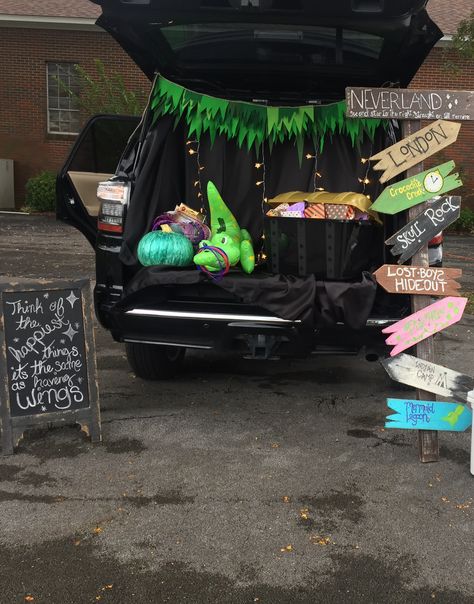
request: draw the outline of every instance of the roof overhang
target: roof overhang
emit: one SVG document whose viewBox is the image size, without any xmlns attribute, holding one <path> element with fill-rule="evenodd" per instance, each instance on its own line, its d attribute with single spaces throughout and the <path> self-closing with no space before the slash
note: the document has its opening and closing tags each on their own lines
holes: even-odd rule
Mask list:
<svg viewBox="0 0 474 604">
<path fill-rule="evenodd" d="M 68 30 L 79 31 L 88 31 L 103 32 L 103 30 L 97 26 L 94 19 L 67 17 L 43 16 L 15 15 L 0 14 L 0 27 L 39 29 Z"/>
</svg>

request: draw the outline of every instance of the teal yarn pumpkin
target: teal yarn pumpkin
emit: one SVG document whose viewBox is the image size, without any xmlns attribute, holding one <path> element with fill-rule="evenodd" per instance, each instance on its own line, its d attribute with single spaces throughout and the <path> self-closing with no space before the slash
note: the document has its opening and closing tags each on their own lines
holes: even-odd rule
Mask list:
<svg viewBox="0 0 474 604">
<path fill-rule="evenodd" d="M 158 231 L 153 231 L 145 235 L 139 242 L 137 253 L 140 263 L 144 266 L 152 266 L 161 265 L 177 267 L 184 267 L 192 264 L 194 254 L 194 250 L 192 244 L 188 238 L 181 234 Z"/>
</svg>

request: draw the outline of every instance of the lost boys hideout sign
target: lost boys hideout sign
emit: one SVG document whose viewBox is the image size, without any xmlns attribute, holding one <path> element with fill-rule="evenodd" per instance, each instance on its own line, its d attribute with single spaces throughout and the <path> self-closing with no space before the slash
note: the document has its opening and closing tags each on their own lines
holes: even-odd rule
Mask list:
<svg viewBox="0 0 474 604">
<path fill-rule="evenodd" d="M 51 422 L 79 423 L 90 436 L 93 442 L 100 440 L 100 419 L 93 333 L 90 312 L 92 307 L 90 283 L 86 281 L 63 283 L 41 281 L 27 284 L 9 284 L 0 286 L 0 405 L 2 424 L 2 454 L 11 454 L 26 429 Z"/>
</svg>

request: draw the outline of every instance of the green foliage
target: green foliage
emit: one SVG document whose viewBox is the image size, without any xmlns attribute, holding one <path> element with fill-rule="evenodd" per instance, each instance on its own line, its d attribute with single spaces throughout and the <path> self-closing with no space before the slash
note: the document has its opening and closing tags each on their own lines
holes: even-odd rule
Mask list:
<svg viewBox="0 0 474 604">
<path fill-rule="evenodd" d="M 452 44 L 444 50 L 444 69 L 457 75 L 462 71 L 460 64 L 462 60 L 474 60 L 474 11 L 472 11 L 469 17 L 464 20 L 460 23 L 456 32 L 453 36 Z"/>
<path fill-rule="evenodd" d="M 312 138 L 315 145 L 322 150 L 326 138 L 338 133 L 349 136 L 354 146 L 359 144 L 366 135 L 373 139 L 377 128 L 382 124 L 386 125 L 387 120 L 369 119 L 346 119 L 346 105 L 345 101 L 322 106 L 276 107 L 244 102 L 232 101 L 201 94 L 187 89 L 160 76 L 153 91 L 151 107 L 155 120 L 162 115 L 171 115 L 175 117 L 175 126 L 183 119 L 188 127 L 188 136 L 199 140 L 204 133 L 208 133 L 212 144 L 218 134 L 236 141 L 239 147 L 254 148 L 258 155 L 264 142 L 271 148 L 276 144 L 290 139 L 296 145 L 301 163 L 303 156 L 305 139 Z"/>
<path fill-rule="evenodd" d="M 80 90 L 79 95 L 59 79 L 60 85 L 85 113 L 92 115 L 103 113 L 108 114 L 141 115 L 145 107 L 146 97 L 144 91 L 132 91 L 127 88 L 121 75 L 115 72 L 108 74 L 102 61 L 97 58 L 94 62 L 96 73 L 92 74 L 80 65 L 75 64 L 75 69 L 79 77 Z"/>
<path fill-rule="evenodd" d="M 56 174 L 48 171 L 43 171 L 36 176 L 29 179 L 26 184 L 26 205 L 29 210 L 41 212 L 51 211 L 55 211 L 56 199 Z"/>
<path fill-rule="evenodd" d="M 474 10 L 469 17 L 461 22 L 456 32 L 453 37 L 453 45 L 462 57 L 469 59 L 474 59 Z"/>
<path fill-rule="evenodd" d="M 454 224 L 450 226 L 449 231 L 453 232 L 464 233 L 474 233 L 474 211 L 468 208 L 462 208 L 460 213 L 460 217 Z"/>
</svg>

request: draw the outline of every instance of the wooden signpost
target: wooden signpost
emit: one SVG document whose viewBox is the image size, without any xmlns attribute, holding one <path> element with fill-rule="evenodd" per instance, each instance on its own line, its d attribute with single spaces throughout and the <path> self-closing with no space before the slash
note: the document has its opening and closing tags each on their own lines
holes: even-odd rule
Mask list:
<svg viewBox="0 0 474 604">
<path fill-rule="evenodd" d="M 444 367 L 407 354 L 400 354 L 395 357 L 380 361 L 390 377 L 394 380 L 406 385 L 422 390 L 431 394 L 436 394 L 449 399 L 453 399 L 465 404 L 474 404 L 474 378 Z"/>
<path fill-rule="evenodd" d="M 411 141 L 416 140 L 416 136 L 421 130 L 421 120 L 474 120 L 474 91 L 419 90 L 372 88 L 346 88 L 347 117 L 360 118 L 402 119 L 402 136 Z M 424 172 L 420 154 L 418 154 L 419 162 L 411 165 L 406 172 L 407 180 L 387 189 L 372 208 L 385 213 L 394 214 L 408 208 L 408 225 L 386 243 L 395 244 L 391 252 L 395 255 L 402 254 L 399 264 L 411 258 L 412 263 L 416 268 L 429 267 L 428 248 L 428 232 L 421 223 L 416 222 L 422 218 L 429 218 L 429 208 L 427 201 L 462 184 L 456 175 L 446 178 L 454 168 L 454 161 Z M 438 431 L 434 430 L 418 430 L 420 457 L 422 462 L 438 461 L 439 457 Z M 434 358 L 434 346 L 432 337 L 427 337 L 419 342 L 416 347 L 417 358 L 413 357 L 414 361 L 437 367 L 432 362 Z M 412 295 L 412 309 L 415 314 L 429 306 L 429 298 L 425 295 Z M 424 400 L 429 399 L 430 393 L 423 389 L 423 384 L 419 382 L 414 384 L 417 389 L 417 399 Z M 471 471 L 474 471 L 474 430 L 473 441 Z M 435 229 L 434 236 L 446 226 L 444 222 Z M 392 362 L 409 355 L 400 355 L 395 359 L 388 359 Z M 425 144 L 419 139 L 419 150 Z M 412 153 L 408 148 L 403 152 Z"/>
<path fill-rule="evenodd" d="M 439 120 L 407 138 L 371 157 L 370 161 L 379 161 L 372 169 L 385 172 L 379 177 L 380 183 L 384 183 L 419 163 L 430 157 L 441 150 L 456 142 L 462 124 Z"/>
<path fill-rule="evenodd" d="M 372 88 L 354 87 L 346 89 L 347 115 L 352 118 L 374 118 L 412 120 L 454 120 L 459 121 L 474 120 L 474 91 L 431 90 L 420 90 L 385 88 Z"/>
<path fill-rule="evenodd" d="M 89 281 L 55 282 L 41 280 L 33 282 L 2 284 L 0 288 L 0 406 L 2 451 L 4 455 L 13 453 L 25 430 L 52 422 L 67 423 L 79 423 L 94 443 L 101 440 L 100 416 L 94 341 L 91 316 L 92 302 Z"/>
<path fill-rule="evenodd" d="M 450 174 L 455 168 L 455 161 L 450 161 L 398 182 L 391 186 L 386 188 L 371 207 L 370 210 L 392 215 L 427 201 L 437 195 L 441 195 L 463 185 L 458 173 Z"/>
<path fill-rule="evenodd" d="M 377 281 L 387 292 L 399 294 L 410 294 L 436 296 L 460 296 L 459 290 L 461 286 L 455 279 L 462 277 L 462 269 L 451 269 L 424 267 L 389 265 L 383 265 L 374 274 Z"/>
<path fill-rule="evenodd" d="M 468 300 L 467 298 L 460 298 L 446 297 L 424 308 L 413 314 L 382 330 L 383 333 L 390 334 L 385 344 L 395 346 L 390 353 L 392 357 L 433 335 L 456 323 L 461 319 Z"/>
<path fill-rule="evenodd" d="M 404 227 L 387 240 L 385 243 L 392 246 L 391 251 L 392 255 L 396 256 L 400 255 L 398 263 L 403 264 L 422 248 L 440 232 L 455 222 L 460 217 L 461 199 L 459 196 L 448 196 L 435 201 L 428 206 Z"/>
<path fill-rule="evenodd" d="M 388 416 L 385 428 L 400 429 L 434 430 L 463 432 L 472 425 L 472 412 L 470 408 L 464 405 L 453 403 L 411 400 L 387 399 L 388 407 L 397 413 Z"/>
</svg>

